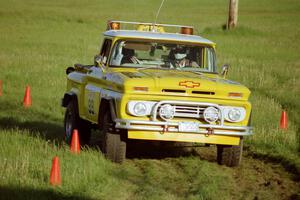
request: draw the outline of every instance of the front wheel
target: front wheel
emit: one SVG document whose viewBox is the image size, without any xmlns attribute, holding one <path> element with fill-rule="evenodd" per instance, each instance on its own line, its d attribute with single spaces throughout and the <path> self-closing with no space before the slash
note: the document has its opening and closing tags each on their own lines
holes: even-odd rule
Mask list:
<svg viewBox="0 0 300 200">
<path fill-rule="evenodd" d="M 241 163 L 243 148 L 243 140 L 241 137 L 240 142 L 240 144 L 238 145 L 217 145 L 217 158 L 218 164 L 225 165 L 230 167 L 234 167 L 239 165 Z"/>
<path fill-rule="evenodd" d="M 125 136 L 121 131 L 117 133 L 114 127 L 114 123 L 111 118 L 111 114 L 108 110 L 104 115 L 103 120 L 103 129 L 102 146 L 102 150 L 106 158 L 110 159 L 112 161 L 117 163 L 121 163 L 125 160 L 126 156 L 126 140 Z"/>
</svg>

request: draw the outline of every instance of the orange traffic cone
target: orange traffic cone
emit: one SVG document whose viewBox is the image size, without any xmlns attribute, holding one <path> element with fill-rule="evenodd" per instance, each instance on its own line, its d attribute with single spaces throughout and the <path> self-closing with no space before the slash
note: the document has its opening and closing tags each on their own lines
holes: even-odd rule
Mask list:
<svg viewBox="0 0 300 200">
<path fill-rule="evenodd" d="M 61 185 L 61 179 L 60 170 L 59 159 L 56 155 L 53 159 L 52 163 L 52 167 L 50 175 L 50 184 L 54 186 L 57 185 Z"/>
<path fill-rule="evenodd" d="M 285 110 L 283 110 L 281 114 L 280 127 L 282 129 L 287 129 L 288 127 L 288 121 L 287 114 Z"/>
<path fill-rule="evenodd" d="M 72 153 L 79 154 L 80 152 L 80 148 L 79 135 L 77 130 L 75 128 L 73 131 L 71 143 L 70 149 Z"/>
<path fill-rule="evenodd" d="M 25 97 L 24 95 L 23 106 L 26 107 L 30 107 L 32 103 L 31 99 L 30 90 L 30 86 L 26 86 Z"/>
<path fill-rule="evenodd" d="M 2 80 L 0 80 L 0 96 L 2 96 Z"/>
</svg>

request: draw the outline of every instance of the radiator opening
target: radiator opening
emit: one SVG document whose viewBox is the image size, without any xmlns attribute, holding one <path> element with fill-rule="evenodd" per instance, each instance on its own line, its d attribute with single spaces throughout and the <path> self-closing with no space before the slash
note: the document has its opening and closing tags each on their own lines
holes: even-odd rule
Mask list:
<svg viewBox="0 0 300 200">
<path fill-rule="evenodd" d="M 186 91 L 185 90 L 181 90 L 169 89 L 163 89 L 162 92 L 166 92 L 175 93 L 185 93 Z"/>
<path fill-rule="evenodd" d="M 215 92 L 205 91 L 192 91 L 193 94 L 197 94 L 208 95 L 215 95 Z"/>
</svg>

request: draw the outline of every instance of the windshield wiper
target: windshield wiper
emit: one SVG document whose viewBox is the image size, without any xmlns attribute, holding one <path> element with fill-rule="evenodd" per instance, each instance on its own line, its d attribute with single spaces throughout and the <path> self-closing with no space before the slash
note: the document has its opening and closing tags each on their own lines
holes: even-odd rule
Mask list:
<svg viewBox="0 0 300 200">
<path fill-rule="evenodd" d="M 197 71 L 190 71 L 192 72 L 199 75 L 203 75 L 203 72 Z"/>
<path fill-rule="evenodd" d="M 189 70 L 182 68 L 176 67 L 178 68 L 174 68 L 172 69 L 184 72 L 190 72 L 194 73 L 198 75 L 203 75 L 203 72 L 191 70 Z"/>
</svg>

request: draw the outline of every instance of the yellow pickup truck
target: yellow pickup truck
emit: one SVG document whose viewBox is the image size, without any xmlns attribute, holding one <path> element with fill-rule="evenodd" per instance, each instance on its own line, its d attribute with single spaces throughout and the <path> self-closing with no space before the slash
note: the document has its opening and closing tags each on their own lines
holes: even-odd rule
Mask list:
<svg viewBox="0 0 300 200">
<path fill-rule="evenodd" d="M 81 144 L 89 143 L 92 128 L 96 127 L 101 130 L 102 138 L 101 150 L 108 159 L 120 163 L 126 159 L 126 144 L 129 138 L 149 141 L 188 142 L 192 143 L 215 144 L 217 148 L 217 163 L 229 166 L 236 166 L 240 164 L 243 147 L 243 137 L 252 134 L 251 122 L 251 105 L 248 100 L 250 93 L 249 89 L 239 83 L 225 79 L 229 65 L 224 65 L 218 74 L 216 63 L 215 44 L 209 40 L 193 34 L 193 27 L 189 26 L 119 21 L 108 21 L 106 30 L 103 35 L 103 43 L 99 53 L 95 56 L 93 65 L 86 65 L 76 64 L 66 70 L 67 76 L 67 90 L 62 100 L 62 106 L 66 108 L 64 123 L 66 140 L 69 142 L 74 129 L 78 128 Z"/>
</svg>

